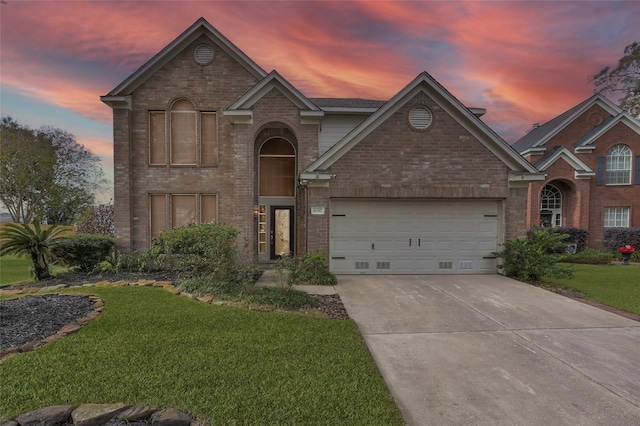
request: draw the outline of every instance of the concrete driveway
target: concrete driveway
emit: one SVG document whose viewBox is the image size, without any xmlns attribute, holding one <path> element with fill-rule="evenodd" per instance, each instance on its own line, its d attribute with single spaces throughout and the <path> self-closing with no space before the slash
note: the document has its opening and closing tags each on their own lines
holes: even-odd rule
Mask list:
<svg viewBox="0 0 640 426">
<path fill-rule="evenodd" d="M 340 275 L 336 288 L 350 316 L 358 325 L 381 373 L 409 425 L 640 425 L 640 323 L 520 282 L 498 275 L 456 276 L 368 276 Z"/>
</svg>

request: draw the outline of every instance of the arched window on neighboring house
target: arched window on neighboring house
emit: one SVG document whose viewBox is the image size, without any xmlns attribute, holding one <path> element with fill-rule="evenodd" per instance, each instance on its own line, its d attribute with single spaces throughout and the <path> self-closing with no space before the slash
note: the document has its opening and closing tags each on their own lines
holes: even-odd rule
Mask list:
<svg viewBox="0 0 640 426">
<path fill-rule="evenodd" d="M 627 185 L 631 184 L 631 162 L 632 156 L 630 148 L 623 144 L 618 144 L 613 146 L 608 150 L 606 158 L 606 185 Z"/>
<path fill-rule="evenodd" d="M 548 184 L 542 190 L 540 202 L 540 226 L 551 227 L 561 226 L 562 222 L 562 193 L 556 186 Z"/>
</svg>

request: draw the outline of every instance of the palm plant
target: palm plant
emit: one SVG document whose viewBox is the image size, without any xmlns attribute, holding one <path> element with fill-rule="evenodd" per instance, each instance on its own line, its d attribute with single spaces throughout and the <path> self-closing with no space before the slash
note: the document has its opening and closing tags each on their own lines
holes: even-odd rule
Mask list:
<svg viewBox="0 0 640 426">
<path fill-rule="evenodd" d="M 34 221 L 32 226 L 25 224 L 17 224 L 13 223 L 4 225 L 0 233 L 0 256 L 7 254 L 22 255 L 29 255 L 33 263 L 33 270 L 36 280 L 40 280 L 52 277 L 51 276 L 48 262 L 52 259 L 62 262 L 55 250 L 62 246 L 65 241 L 65 235 L 66 229 L 55 225 L 43 229 L 39 223 Z"/>
</svg>

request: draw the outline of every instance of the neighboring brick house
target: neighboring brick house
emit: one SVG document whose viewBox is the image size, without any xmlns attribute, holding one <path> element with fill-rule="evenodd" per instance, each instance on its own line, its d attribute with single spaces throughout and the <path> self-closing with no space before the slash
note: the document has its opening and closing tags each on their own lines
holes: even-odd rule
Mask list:
<svg viewBox="0 0 640 426">
<path fill-rule="evenodd" d="M 267 73 L 202 18 L 102 99 L 114 109 L 115 200 L 117 248 L 125 252 L 147 249 L 153 236 L 164 228 L 212 220 L 237 226 L 261 262 L 271 262 L 283 253 L 303 254 L 320 248 L 329 256 L 331 270 L 337 273 L 496 273 L 496 263 L 491 254 L 502 241 L 524 235 L 528 183 L 544 177 L 478 118 L 484 110 L 467 108 L 425 72 L 420 74 L 387 102 L 358 99 L 309 99 L 276 72 Z"/>
<path fill-rule="evenodd" d="M 640 227 L 640 122 L 601 95 L 595 95 L 541 126 L 536 126 L 512 146 L 547 176 L 545 180 L 533 183 L 529 189 L 529 210 L 527 218 L 527 226 L 537 225 L 574 227 L 585 229 L 589 232 L 588 243 L 589 247 L 602 248 L 604 229 L 608 227 Z"/>
</svg>

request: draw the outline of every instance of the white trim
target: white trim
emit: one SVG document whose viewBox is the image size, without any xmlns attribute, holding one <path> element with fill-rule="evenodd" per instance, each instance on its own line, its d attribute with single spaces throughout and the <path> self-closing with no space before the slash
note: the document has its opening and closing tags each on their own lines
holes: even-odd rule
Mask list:
<svg viewBox="0 0 640 426">
<path fill-rule="evenodd" d="M 425 93 L 447 113 L 451 116 L 512 170 L 526 172 L 527 180 L 540 180 L 534 175 L 539 175 L 538 170 L 521 156 L 492 130 L 427 73 L 423 72 L 404 88 L 339 142 L 332 147 L 306 169 L 307 172 L 313 172 L 317 170 L 327 170 L 337 161 L 411 99 L 421 92 Z M 525 180 L 524 174 L 519 180 Z"/>
<path fill-rule="evenodd" d="M 246 70 L 257 79 L 262 79 L 268 74 L 243 52 L 232 43 L 203 18 L 200 18 L 190 27 L 132 74 L 109 93 L 105 98 L 118 95 L 126 95 L 130 94 L 134 91 L 156 72 L 185 49 L 189 45 L 203 35 L 209 38 L 213 44 L 220 48 L 232 57 Z M 104 99 L 103 102 L 107 103 Z"/>
<path fill-rule="evenodd" d="M 531 146 L 532 148 L 544 145 L 577 118 L 594 105 L 600 105 L 605 111 L 614 116 L 621 114 L 622 110 L 601 94 L 597 94 L 592 97 L 590 102 L 586 102 L 583 106 L 574 112 L 555 127 L 546 133 L 543 138 L 540 139 Z"/>
<path fill-rule="evenodd" d="M 623 111 L 601 128 L 578 146 L 575 149 L 576 152 L 590 152 L 595 149 L 594 143 L 603 135 L 619 123 L 624 123 L 631 129 L 640 135 L 640 122 L 627 113 Z"/>
<path fill-rule="evenodd" d="M 125 109 L 132 110 L 132 98 L 131 94 L 126 96 L 100 96 L 101 101 L 108 105 L 114 109 Z"/>
<path fill-rule="evenodd" d="M 224 110 L 223 115 L 227 118 L 230 123 L 235 124 L 253 124 L 253 111 L 249 110 L 232 110 L 234 111 Z"/>
<path fill-rule="evenodd" d="M 554 154 L 537 165 L 537 168 L 542 171 L 546 170 L 554 163 L 561 158 L 574 168 L 574 177 L 577 179 L 588 179 L 597 173 L 579 159 L 565 147 L 560 148 L 562 149 L 557 150 Z"/>
</svg>

